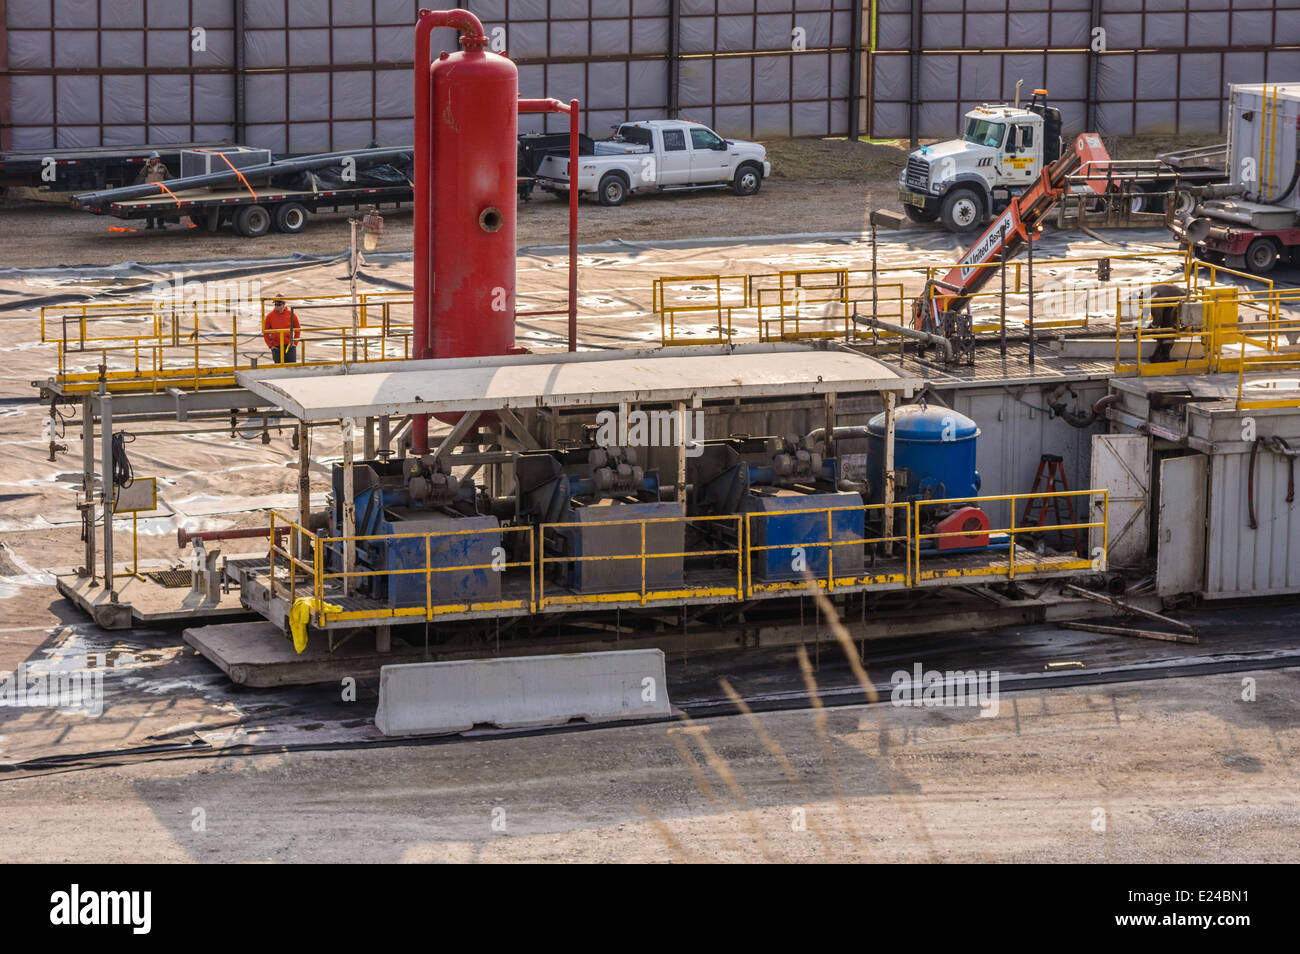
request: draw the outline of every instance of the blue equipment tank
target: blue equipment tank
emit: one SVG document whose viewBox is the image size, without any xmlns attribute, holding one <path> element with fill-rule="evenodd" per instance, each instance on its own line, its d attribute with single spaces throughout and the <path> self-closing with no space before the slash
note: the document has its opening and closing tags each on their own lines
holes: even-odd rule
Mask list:
<svg viewBox="0 0 1300 954">
<path fill-rule="evenodd" d="M 898 407 L 895 412 L 895 471 L 906 470 L 906 486 L 899 486 L 895 499 L 964 499 L 978 495 L 982 483 L 976 465 L 976 446 L 980 429 L 973 420 L 951 409 L 918 403 Z M 870 503 L 881 503 L 884 483 L 883 479 L 885 415 L 882 411 L 868 422 L 867 471 L 870 483 Z"/>
</svg>

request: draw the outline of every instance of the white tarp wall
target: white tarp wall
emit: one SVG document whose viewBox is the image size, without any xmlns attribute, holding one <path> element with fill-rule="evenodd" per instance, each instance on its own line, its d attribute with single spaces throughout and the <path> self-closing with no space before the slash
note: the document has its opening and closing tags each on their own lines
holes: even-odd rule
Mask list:
<svg viewBox="0 0 1300 954">
<path fill-rule="evenodd" d="M 0 0 L 5 15 L 7 64 L 0 60 L 0 94 L 8 83 L 8 115 L 0 117 L 10 149 L 33 149 L 238 138 L 279 153 L 410 142 L 413 28 L 420 0 Z M 673 109 L 735 136 L 825 135 L 847 131 L 850 38 L 854 0 L 468 0 L 462 3 L 499 34 L 509 55 L 519 63 L 522 95 L 582 101 L 586 131 L 599 137 L 623 119 L 661 117 Z M 526 117 L 523 128 L 563 127 L 567 118 Z M 237 99 L 241 34 L 244 100 L 241 130 Z M 437 31 L 433 41 L 454 49 L 452 31 Z"/>
<path fill-rule="evenodd" d="M 880 137 L 952 136 L 963 111 L 976 102 L 1010 98 L 1017 79 L 1048 88 L 1072 132 L 1090 121 L 1103 134 L 1221 131 L 1228 83 L 1292 81 L 1300 76 L 1300 0 L 767 0 L 464 0 L 519 64 L 523 96 L 582 100 L 587 133 L 602 137 L 616 121 L 676 114 L 700 120 L 731 136 L 843 135 L 850 130 L 851 101 L 864 101 L 861 127 Z M 282 153 L 410 142 L 412 28 L 422 0 L 0 0 L 0 146 L 28 149 L 234 139 Z M 528 117 L 523 128 L 563 127 L 564 117 Z M 1096 26 L 1105 30 L 1105 52 L 1089 52 Z M 855 96 L 851 90 L 856 49 L 862 73 Z M 450 31 L 437 32 L 434 45 L 455 43 Z"/>
<path fill-rule="evenodd" d="M 1011 101 L 1017 79 L 1024 79 L 1025 96 L 1035 88 L 1047 88 L 1068 132 L 1083 132 L 1085 123 L 1104 135 L 1224 132 L 1228 84 L 1251 82 L 1286 82 L 1300 77 L 1300 0 L 914 0 L 877 0 L 877 39 L 871 72 L 871 134 L 880 137 L 952 137 L 965 111 L 983 101 Z M 1104 47 L 1093 53 L 1096 27 L 1104 31 Z M 915 131 L 910 123 L 915 92 Z M 938 51 L 912 56 L 915 49 Z"/>
</svg>

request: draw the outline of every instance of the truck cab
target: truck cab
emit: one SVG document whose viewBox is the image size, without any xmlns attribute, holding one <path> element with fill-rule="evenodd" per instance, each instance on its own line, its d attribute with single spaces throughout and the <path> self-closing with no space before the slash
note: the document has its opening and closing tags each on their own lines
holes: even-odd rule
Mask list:
<svg viewBox="0 0 1300 954">
<path fill-rule="evenodd" d="M 925 146 L 911 153 L 899 180 L 899 197 L 909 218 L 920 223 L 941 220 L 945 228 L 955 232 L 970 232 L 980 227 L 990 215 L 1001 211 L 1014 196 L 1033 183 L 1046 165 L 1061 156 L 1060 111 L 1047 105 L 1045 90 L 1035 90 L 1029 105 L 983 104 L 966 113 L 962 138 Z"/>
</svg>

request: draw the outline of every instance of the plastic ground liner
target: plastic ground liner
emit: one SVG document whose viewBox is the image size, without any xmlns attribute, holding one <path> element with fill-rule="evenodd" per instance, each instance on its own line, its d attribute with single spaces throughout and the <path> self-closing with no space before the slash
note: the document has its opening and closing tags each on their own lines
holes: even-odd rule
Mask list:
<svg viewBox="0 0 1300 954">
<path fill-rule="evenodd" d="M 665 656 L 659 649 L 635 650 L 391 665 L 382 667 L 376 725 L 385 735 L 455 734 L 480 725 L 511 728 L 559 725 L 576 719 L 598 722 L 668 717 L 670 713 L 665 677 Z"/>
</svg>

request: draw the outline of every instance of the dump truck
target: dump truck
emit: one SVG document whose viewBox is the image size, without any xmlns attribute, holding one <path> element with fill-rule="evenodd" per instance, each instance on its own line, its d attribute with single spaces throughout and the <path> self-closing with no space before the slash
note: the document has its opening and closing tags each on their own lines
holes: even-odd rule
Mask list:
<svg viewBox="0 0 1300 954">
<path fill-rule="evenodd" d="M 1020 106 L 1018 82 L 1015 104 L 982 104 L 967 112 L 962 138 L 923 146 L 911 153 L 899 179 L 899 198 L 908 217 L 917 223 L 940 221 L 947 230 L 962 233 L 974 231 L 1007 207 L 1013 197 L 1024 192 L 1063 152 L 1060 110 L 1049 104 L 1047 90 L 1035 89 L 1027 106 Z M 1203 150 L 1190 150 L 1148 160 L 1118 161 L 1107 159 L 1083 166 L 1070 181 L 1068 192 L 1092 197 L 1096 206 L 1107 201 L 1123 201 L 1130 213 L 1161 212 L 1167 195 L 1189 204 L 1181 185 L 1221 181 L 1225 173 L 1215 157 L 1222 155 L 1223 146 Z"/>
<path fill-rule="evenodd" d="M 1197 202 L 1191 213 L 1171 222 L 1170 229 L 1202 259 L 1258 274 L 1270 273 L 1280 262 L 1300 263 L 1300 129 L 1300 84 L 1244 84 L 1230 86 L 1228 160 L 1231 183 L 1197 190 Z"/>
</svg>

